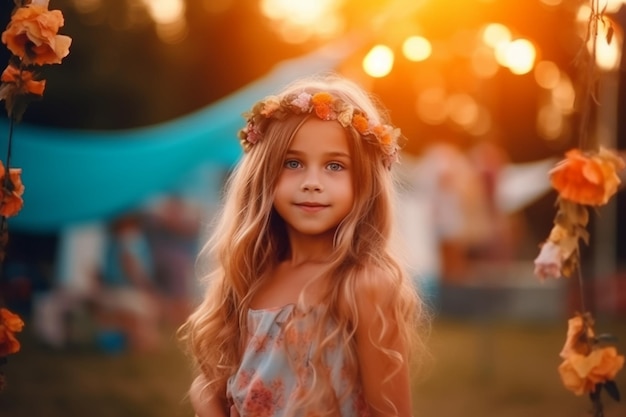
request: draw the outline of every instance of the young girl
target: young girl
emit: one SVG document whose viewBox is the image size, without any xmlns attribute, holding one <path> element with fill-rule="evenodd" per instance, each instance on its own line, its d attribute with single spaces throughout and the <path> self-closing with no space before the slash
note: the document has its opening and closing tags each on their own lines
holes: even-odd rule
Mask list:
<svg viewBox="0 0 626 417">
<path fill-rule="evenodd" d="M 228 181 L 224 208 L 212 240 L 202 251 L 212 256 L 212 270 L 205 299 L 180 330 L 200 371 L 191 387 L 190 395 L 197 417 L 234 416 L 410 416 L 412 411 L 409 360 L 416 341 L 416 331 L 422 315 L 422 306 L 405 271 L 390 249 L 393 219 L 392 166 L 398 157 L 400 130 L 389 125 L 371 98 L 355 84 L 337 76 L 329 75 L 298 80 L 276 96 L 265 97 L 246 114 L 247 124 L 238 134 L 246 153 Z"/>
</svg>

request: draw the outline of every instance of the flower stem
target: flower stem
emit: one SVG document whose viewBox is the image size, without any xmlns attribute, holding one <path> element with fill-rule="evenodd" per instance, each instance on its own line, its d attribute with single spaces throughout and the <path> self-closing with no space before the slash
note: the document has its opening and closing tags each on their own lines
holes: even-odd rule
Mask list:
<svg viewBox="0 0 626 417">
<path fill-rule="evenodd" d="M 583 275 L 582 273 L 580 263 L 576 268 L 577 272 L 579 288 L 579 291 L 581 312 L 583 315 L 587 313 L 587 311 L 585 299 L 584 282 Z M 580 259 L 580 250 L 576 249 L 578 253 L 578 259 Z"/>
<path fill-rule="evenodd" d="M 7 217 L 3 216 L 0 216 L 0 305 L 4 305 L 3 293 L 4 287 L 4 270 L 3 266 L 8 244 L 8 230 Z M 14 116 L 9 116 L 9 126 L 8 141 L 6 159 L 4 180 L 2 186 L 5 191 L 1 194 L 5 196 L 7 190 L 11 189 L 12 187 L 10 176 L 10 161 L 12 149 L 13 135 L 15 120 Z M 4 201 L 0 201 L 0 205 L 5 203 Z"/>
<path fill-rule="evenodd" d="M 590 0 L 591 11 L 587 29 L 586 39 L 582 47 L 583 51 L 590 40 L 592 44 L 590 55 L 587 59 L 584 77 L 584 91 L 581 98 L 581 115 L 579 127 L 579 148 L 584 151 L 596 150 L 598 147 L 597 139 L 590 138 L 589 131 L 589 126 L 591 115 L 592 105 L 595 101 L 596 73 L 597 40 L 598 32 L 598 21 L 602 19 L 601 11 L 599 13 L 599 0 Z"/>
</svg>

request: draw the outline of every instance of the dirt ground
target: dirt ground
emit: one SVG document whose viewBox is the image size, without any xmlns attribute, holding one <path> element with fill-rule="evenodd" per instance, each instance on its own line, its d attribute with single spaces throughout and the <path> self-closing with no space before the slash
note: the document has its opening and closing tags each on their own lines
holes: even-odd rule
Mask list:
<svg viewBox="0 0 626 417">
<path fill-rule="evenodd" d="M 582 417 L 588 415 L 589 401 L 586 397 L 578 397 L 563 388 L 556 370 L 561 358 L 557 357 L 565 338 L 566 323 L 549 323 L 435 318 L 427 344 L 431 358 L 426 360 L 414 385 L 414 416 L 462 417 L 485 416 L 510 417 L 546 416 L 553 417 Z M 187 360 L 178 349 L 172 333 L 168 333 L 162 351 L 143 355 L 127 353 L 108 355 L 93 349 L 69 349 L 57 352 L 41 346 L 25 331 L 21 336 L 23 350 L 12 357 L 4 368 L 8 386 L 0 395 L 0 417 L 190 417 L 194 416 L 184 395 L 191 377 Z M 614 334 L 620 338 L 619 351 L 626 353 L 626 319 L 597 322 L 597 330 Z M 606 417 L 626 417 L 626 405 L 605 397 Z M 626 369 L 618 375 L 617 383 L 622 392 L 626 392 Z"/>
</svg>

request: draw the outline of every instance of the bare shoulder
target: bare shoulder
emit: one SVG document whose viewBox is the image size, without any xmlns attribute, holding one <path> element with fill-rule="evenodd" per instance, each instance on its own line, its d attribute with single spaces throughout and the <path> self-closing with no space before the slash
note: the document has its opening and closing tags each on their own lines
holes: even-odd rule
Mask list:
<svg viewBox="0 0 626 417">
<path fill-rule="evenodd" d="M 355 288 L 356 301 L 359 309 L 364 308 L 371 310 L 374 307 L 382 308 L 395 300 L 402 284 L 402 278 L 399 271 L 385 270 L 377 266 L 368 266 L 359 272 L 358 283 Z"/>
</svg>

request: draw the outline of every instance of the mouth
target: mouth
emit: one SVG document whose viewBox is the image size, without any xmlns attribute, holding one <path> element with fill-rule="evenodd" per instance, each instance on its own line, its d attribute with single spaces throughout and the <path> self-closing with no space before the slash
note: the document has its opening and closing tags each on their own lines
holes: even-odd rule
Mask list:
<svg viewBox="0 0 626 417">
<path fill-rule="evenodd" d="M 320 203 L 310 202 L 304 202 L 300 203 L 295 203 L 295 206 L 305 211 L 312 212 L 314 212 L 319 211 L 329 206 Z"/>
</svg>

